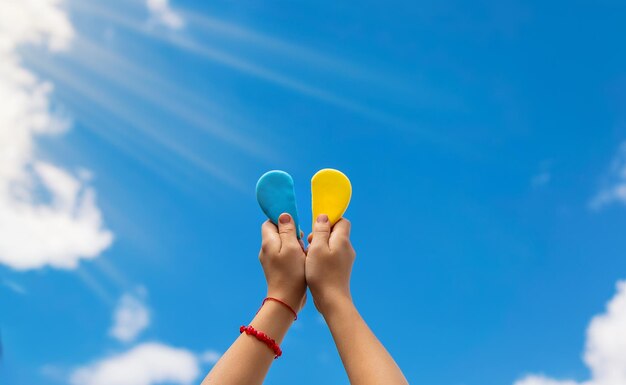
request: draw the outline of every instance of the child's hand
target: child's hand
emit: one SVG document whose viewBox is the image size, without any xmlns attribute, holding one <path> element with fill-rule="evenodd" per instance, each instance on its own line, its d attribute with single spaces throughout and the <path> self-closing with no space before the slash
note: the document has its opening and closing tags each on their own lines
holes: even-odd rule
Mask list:
<svg viewBox="0 0 626 385">
<path fill-rule="evenodd" d="M 279 223 L 278 227 L 268 220 L 262 226 L 262 243 L 259 258 L 265 274 L 268 288 L 267 296 L 277 298 L 286 302 L 297 312 L 303 307 L 306 300 L 305 255 L 302 242 L 297 239 L 294 221 L 289 214 L 283 213 L 279 218 Z"/>
<path fill-rule="evenodd" d="M 340 219 L 331 230 L 327 215 L 323 214 L 318 216 L 313 227 L 313 232 L 309 237 L 310 247 L 309 245 L 306 261 L 306 281 L 311 291 L 316 307 L 323 315 L 337 304 L 346 300 L 351 302 L 350 285 L 350 279 L 352 267 L 356 254 L 350 242 L 350 222 L 346 219 Z"/>
</svg>

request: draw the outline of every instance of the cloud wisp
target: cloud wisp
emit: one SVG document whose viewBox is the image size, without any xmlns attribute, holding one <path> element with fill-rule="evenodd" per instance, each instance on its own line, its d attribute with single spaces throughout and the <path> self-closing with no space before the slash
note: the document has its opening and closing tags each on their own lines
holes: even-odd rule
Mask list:
<svg viewBox="0 0 626 385">
<path fill-rule="evenodd" d="M 531 180 L 531 185 L 536 188 L 547 185 L 551 180 L 552 176 L 549 171 L 545 171 L 540 173 L 533 176 Z"/>
<path fill-rule="evenodd" d="M 592 209 L 597 210 L 616 202 L 626 204 L 626 142 L 623 142 L 620 147 L 618 153 L 612 163 L 609 177 L 609 181 L 603 189 L 601 189 L 591 201 L 590 206 Z"/>
<path fill-rule="evenodd" d="M 626 384 L 626 281 L 619 281 L 617 285 L 617 292 L 607 305 L 606 312 L 598 315 L 592 319 L 588 328 L 584 360 L 591 372 L 591 380 L 580 382 L 569 380 L 558 380 L 542 375 L 530 375 L 518 381 L 513 385 L 621 385 Z"/>
<path fill-rule="evenodd" d="M 17 270 L 37 269 L 46 266 L 68 269 L 76 268 L 81 259 L 95 258 L 112 243 L 113 235 L 104 226 L 100 211 L 96 203 L 95 191 L 88 185 L 87 180 L 48 162 L 38 159 L 35 143 L 37 137 L 43 135 L 59 135 L 69 128 L 68 120 L 56 111 L 51 97 L 53 85 L 49 82 L 42 80 L 22 66 L 17 50 L 24 45 L 35 44 L 54 52 L 68 49 L 74 36 L 74 30 L 62 6 L 63 0 L 27 1 L 12 0 L 0 2 L 0 100 L 4 101 L 0 109 L 0 234 L 0 263 Z"/>
<path fill-rule="evenodd" d="M 146 6 L 150 14 L 153 21 L 157 23 L 167 27 L 171 29 L 179 29 L 183 27 L 185 23 L 183 19 L 180 14 L 174 11 L 171 7 L 168 0 L 146 0 Z"/>
<path fill-rule="evenodd" d="M 17 283 L 9 280 L 3 279 L 0 278 L 0 283 L 13 292 L 22 295 L 26 295 L 27 293 L 26 289 L 24 287 Z"/>
<path fill-rule="evenodd" d="M 143 300 L 132 294 L 127 293 L 122 296 L 119 301 L 113 316 L 114 322 L 112 327 L 109 332 L 110 335 L 119 341 L 128 343 L 134 341 L 142 331 L 146 329 L 150 323 L 150 312 Z M 145 290 L 140 290 L 139 293 L 143 297 L 145 297 Z"/>
<path fill-rule="evenodd" d="M 206 351 L 200 355 L 200 360 L 205 363 L 207 363 L 212 365 L 216 363 L 220 358 L 222 354 L 214 350 L 208 350 Z"/>
</svg>

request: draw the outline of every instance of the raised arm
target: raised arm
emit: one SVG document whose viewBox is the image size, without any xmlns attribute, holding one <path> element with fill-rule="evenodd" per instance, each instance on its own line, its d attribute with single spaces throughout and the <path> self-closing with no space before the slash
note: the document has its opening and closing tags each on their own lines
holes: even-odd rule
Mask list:
<svg viewBox="0 0 626 385">
<path fill-rule="evenodd" d="M 259 258 L 264 270 L 268 288 L 267 297 L 276 298 L 284 302 L 297 312 L 303 307 L 306 299 L 305 264 L 305 254 L 301 245 L 297 240 L 295 224 L 289 214 L 281 214 L 278 228 L 268 220 L 262 227 L 262 244 Z M 204 380 L 201 385 L 253 385 L 262 383 L 274 359 L 274 353 L 262 342 L 253 336 L 242 333 L 216 364 Z M 249 325 L 273 339 L 280 344 L 294 320 L 294 316 L 287 306 L 274 301 L 267 301 L 256 315 Z"/>
<path fill-rule="evenodd" d="M 316 307 L 324 317 L 330 329 L 351 384 L 356 385 L 404 385 L 409 383 L 391 356 L 369 328 L 357 310 L 352 300 L 350 289 L 350 279 L 352 267 L 356 255 L 350 241 L 350 221 L 341 218 L 331 230 L 327 215 L 320 215 L 315 222 L 313 232 L 309 237 L 310 244 L 306 260 L 306 279 Z"/>
</svg>

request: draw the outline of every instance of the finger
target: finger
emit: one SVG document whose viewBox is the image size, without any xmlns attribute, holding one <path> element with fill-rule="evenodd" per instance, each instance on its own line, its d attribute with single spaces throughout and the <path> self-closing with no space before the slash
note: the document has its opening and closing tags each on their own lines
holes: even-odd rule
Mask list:
<svg viewBox="0 0 626 385">
<path fill-rule="evenodd" d="M 331 228 L 329 220 L 328 215 L 324 214 L 320 214 L 317 218 L 313 226 L 313 232 L 311 236 L 311 245 L 323 245 L 328 246 L 328 244 Z"/>
<path fill-rule="evenodd" d="M 351 229 L 351 225 L 350 221 L 342 217 L 333 227 L 329 242 L 331 244 L 337 239 L 341 239 L 343 238 L 349 240 L 350 236 Z"/>
<path fill-rule="evenodd" d="M 310 233 L 307 238 L 307 242 L 310 244 L 312 240 L 313 236 L 313 233 Z"/>
<path fill-rule="evenodd" d="M 279 216 L 278 225 L 278 231 L 281 241 L 281 250 L 287 246 L 295 244 L 299 247 L 297 235 L 297 230 L 294 222 L 291 216 L 286 213 L 284 213 Z"/>
<path fill-rule="evenodd" d="M 263 223 L 261 228 L 262 238 L 262 249 L 267 252 L 278 252 L 280 249 L 281 242 L 277 227 L 269 220 L 268 220 Z"/>
</svg>

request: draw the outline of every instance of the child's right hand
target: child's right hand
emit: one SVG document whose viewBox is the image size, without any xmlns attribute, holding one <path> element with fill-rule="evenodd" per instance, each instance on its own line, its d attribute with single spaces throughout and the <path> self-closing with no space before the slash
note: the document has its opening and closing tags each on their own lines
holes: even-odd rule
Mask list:
<svg viewBox="0 0 626 385">
<path fill-rule="evenodd" d="M 259 258 L 265 274 L 268 288 L 267 297 L 273 297 L 286 302 L 297 312 L 304 306 L 306 298 L 305 263 L 305 253 L 302 242 L 298 240 L 294 221 L 289 214 L 283 213 L 279 218 L 278 227 L 268 220 L 262 226 L 262 243 Z"/>
<path fill-rule="evenodd" d="M 316 220 L 313 227 L 313 233 L 309 235 L 310 245 L 308 249 L 305 268 L 306 280 L 312 294 L 316 308 L 324 315 L 335 307 L 346 301 L 351 301 L 350 286 L 350 279 L 352 267 L 356 254 L 350 242 L 350 222 L 346 219 L 341 219 L 331 228 L 327 215 L 321 213 Z"/>
</svg>

